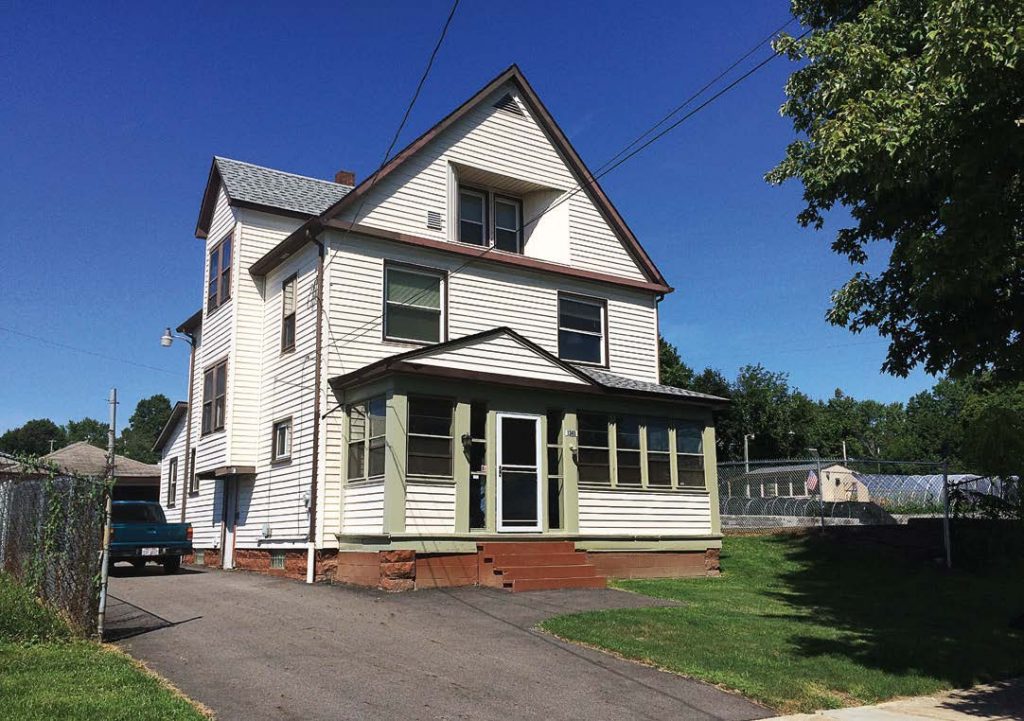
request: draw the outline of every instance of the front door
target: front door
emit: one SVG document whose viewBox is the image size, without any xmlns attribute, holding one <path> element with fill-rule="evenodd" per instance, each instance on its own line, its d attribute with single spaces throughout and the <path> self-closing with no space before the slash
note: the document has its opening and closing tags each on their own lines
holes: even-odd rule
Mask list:
<svg viewBox="0 0 1024 721">
<path fill-rule="evenodd" d="M 503 532 L 534 532 L 542 530 L 541 460 L 542 454 L 541 417 L 534 415 L 498 412 L 497 417 L 497 530 Z"/>
<path fill-rule="evenodd" d="M 237 519 L 238 485 L 237 478 L 227 477 L 223 482 L 224 502 L 222 558 L 222 568 L 231 569 L 234 565 L 235 534 Z"/>
</svg>

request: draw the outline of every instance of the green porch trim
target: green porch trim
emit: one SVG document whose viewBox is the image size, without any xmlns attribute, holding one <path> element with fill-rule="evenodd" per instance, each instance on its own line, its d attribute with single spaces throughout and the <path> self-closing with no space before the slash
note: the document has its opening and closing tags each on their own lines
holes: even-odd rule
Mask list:
<svg viewBox="0 0 1024 721">
<path fill-rule="evenodd" d="M 455 486 L 455 518 L 454 527 L 456 532 L 469 533 L 470 477 L 470 457 L 463 447 L 462 436 L 470 433 L 471 425 L 471 403 L 461 400 L 455 404 L 453 415 L 452 441 L 453 447 L 453 471 Z"/>
<path fill-rule="evenodd" d="M 717 477 L 717 460 L 715 430 L 712 418 L 705 425 L 702 440 L 702 446 L 705 468 L 705 484 L 709 496 L 711 527 L 712 534 L 721 534 L 721 523 L 719 507 L 719 493 Z"/>
<path fill-rule="evenodd" d="M 721 548 L 723 538 L 717 535 L 697 536 L 656 536 L 568 534 L 560 533 L 508 534 L 480 533 L 465 535 L 464 534 L 420 536 L 410 534 L 380 535 L 351 535 L 339 534 L 339 551 L 362 551 L 413 550 L 419 553 L 476 553 L 478 543 L 574 541 L 577 550 L 600 551 L 702 551 L 712 548 Z"/>
<path fill-rule="evenodd" d="M 563 476 L 563 529 L 565 533 L 572 534 L 578 533 L 579 527 L 579 480 L 578 467 L 574 460 L 574 451 L 578 445 L 578 421 L 576 411 L 567 409 L 564 416 L 562 440 Z"/>
<path fill-rule="evenodd" d="M 394 392 L 389 392 L 387 397 L 385 437 L 386 441 L 384 490 L 383 529 L 385 533 L 404 533 L 406 526 L 406 489 L 405 485 L 407 450 L 407 396 Z"/>
</svg>

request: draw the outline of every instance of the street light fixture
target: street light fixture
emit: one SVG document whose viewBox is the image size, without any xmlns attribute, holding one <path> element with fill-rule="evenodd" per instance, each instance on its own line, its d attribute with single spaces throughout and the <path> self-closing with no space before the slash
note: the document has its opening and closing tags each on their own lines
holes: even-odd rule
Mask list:
<svg viewBox="0 0 1024 721">
<path fill-rule="evenodd" d="M 755 439 L 756 435 L 752 433 L 748 433 L 744 435 L 744 451 L 745 473 L 749 473 L 749 446 L 748 448 L 749 441 Z"/>
<path fill-rule="evenodd" d="M 170 327 L 166 327 L 164 332 L 160 339 L 160 345 L 163 347 L 171 347 L 175 338 L 185 340 L 189 345 L 194 347 L 194 339 L 188 335 L 175 333 L 171 331 Z"/>
</svg>

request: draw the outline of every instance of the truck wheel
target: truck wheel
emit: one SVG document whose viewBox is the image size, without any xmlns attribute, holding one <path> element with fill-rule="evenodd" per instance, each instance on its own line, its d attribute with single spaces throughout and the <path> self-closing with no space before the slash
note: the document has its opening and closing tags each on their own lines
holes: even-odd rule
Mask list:
<svg viewBox="0 0 1024 721">
<path fill-rule="evenodd" d="M 179 571 L 181 564 L 181 556 L 173 556 L 165 559 L 163 563 L 163 567 L 166 574 L 173 574 Z"/>
</svg>

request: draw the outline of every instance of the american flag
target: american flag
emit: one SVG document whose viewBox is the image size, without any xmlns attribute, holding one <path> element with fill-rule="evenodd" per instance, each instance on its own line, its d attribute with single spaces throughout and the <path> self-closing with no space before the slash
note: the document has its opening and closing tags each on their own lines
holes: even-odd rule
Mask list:
<svg viewBox="0 0 1024 721">
<path fill-rule="evenodd" d="M 809 471 L 807 479 L 805 484 L 808 491 L 813 492 L 817 489 L 818 479 L 815 472 L 812 470 Z"/>
</svg>

